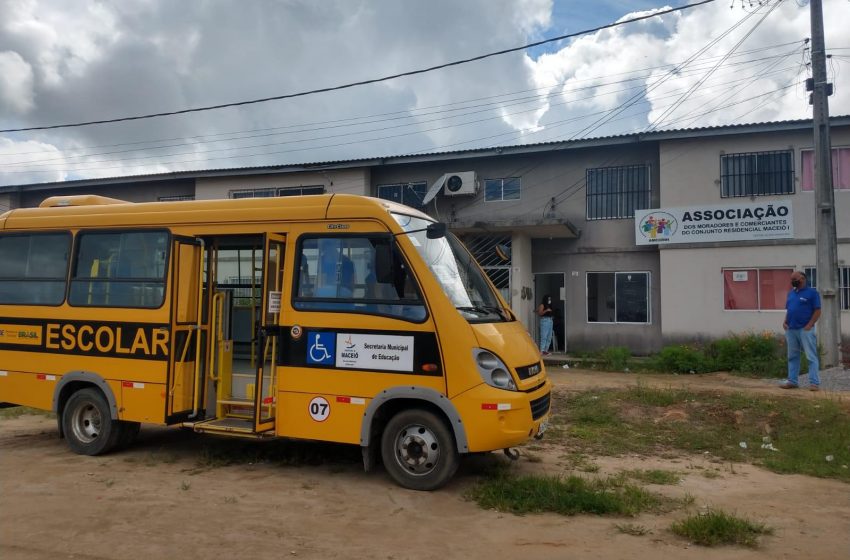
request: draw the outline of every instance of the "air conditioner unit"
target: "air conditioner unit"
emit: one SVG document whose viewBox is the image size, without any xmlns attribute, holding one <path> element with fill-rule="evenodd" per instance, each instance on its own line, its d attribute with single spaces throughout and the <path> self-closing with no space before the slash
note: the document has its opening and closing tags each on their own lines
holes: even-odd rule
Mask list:
<svg viewBox="0 0 850 560">
<path fill-rule="evenodd" d="M 467 196 L 476 194 L 478 190 L 477 178 L 475 172 L 471 171 L 461 172 L 446 173 L 443 191 L 444 195 L 449 196 Z"/>
</svg>

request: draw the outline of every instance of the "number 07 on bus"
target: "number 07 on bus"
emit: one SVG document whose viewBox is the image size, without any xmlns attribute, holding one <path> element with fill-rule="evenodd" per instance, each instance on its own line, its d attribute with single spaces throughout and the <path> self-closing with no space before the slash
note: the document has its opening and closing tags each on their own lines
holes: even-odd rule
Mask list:
<svg viewBox="0 0 850 560">
<path fill-rule="evenodd" d="M 461 242 L 441 225 L 417 210 L 375 198 L 339 194 L 265 199 L 132 203 L 92 195 L 51 197 L 36 208 L 11 210 L 0 217 L 0 404 L 52 410 L 57 416 L 59 434 L 76 454 L 100 455 L 132 444 L 142 423 L 179 426 L 198 432 L 253 439 L 287 438 L 345 443 L 360 446 L 366 470 L 379 462 L 398 484 L 416 490 L 436 490 L 451 479 L 463 455 L 506 449 L 543 434 L 549 417 L 551 387 L 536 345 Z"/>
</svg>

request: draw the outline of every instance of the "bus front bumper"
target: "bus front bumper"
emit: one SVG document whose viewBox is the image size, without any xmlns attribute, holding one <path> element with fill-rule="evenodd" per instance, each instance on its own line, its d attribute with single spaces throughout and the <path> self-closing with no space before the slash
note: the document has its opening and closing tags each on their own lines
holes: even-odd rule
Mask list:
<svg viewBox="0 0 850 560">
<path fill-rule="evenodd" d="M 465 424 L 469 452 L 485 452 L 503 449 L 519 445 L 533 437 L 542 435 L 548 425 L 551 407 L 551 383 L 547 378 L 541 386 L 530 392 L 508 391 L 497 389 L 485 384 L 475 387 L 452 400 L 462 418 L 466 419 Z"/>
</svg>

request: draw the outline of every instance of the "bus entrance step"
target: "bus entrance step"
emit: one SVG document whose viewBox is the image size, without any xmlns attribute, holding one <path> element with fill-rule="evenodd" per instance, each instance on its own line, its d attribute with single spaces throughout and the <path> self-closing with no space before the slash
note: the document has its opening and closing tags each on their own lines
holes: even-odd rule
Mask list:
<svg viewBox="0 0 850 560">
<path fill-rule="evenodd" d="M 202 433 L 208 433 L 238 437 L 242 437 L 254 439 L 263 439 L 275 436 L 273 432 L 258 432 L 254 431 L 254 424 L 253 420 L 228 417 L 197 422 L 189 422 L 182 424 L 186 427 L 192 428 L 195 432 Z"/>
<path fill-rule="evenodd" d="M 235 398 L 230 398 L 228 399 L 222 399 L 217 401 L 219 404 L 235 406 L 252 407 L 254 406 L 254 400 Z"/>
</svg>

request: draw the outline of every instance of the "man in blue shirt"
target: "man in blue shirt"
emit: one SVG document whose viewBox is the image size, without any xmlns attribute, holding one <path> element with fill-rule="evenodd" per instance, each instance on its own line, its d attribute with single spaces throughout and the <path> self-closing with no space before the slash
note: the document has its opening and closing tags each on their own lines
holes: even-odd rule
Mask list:
<svg viewBox="0 0 850 560">
<path fill-rule="evenodd" d="M 807 286 L 807 276 L 802 271 L 794 271 L 791 276 L 792 289 L 789 291 L 786 302 L 786 314 L 783 326 L 786 335 L 788 363 L 788 378 L 780 387 L 786 389 L 793 389 L 798 387 L 798 379 L 801 357 L 801 348 L 805 353 L 809 363 L 809 390 L 814 391 L 819 391 L 819 360 L 815 325 L 821 314 L 821 303 L 819 294 L 814 288 Z"/>
</svg>

